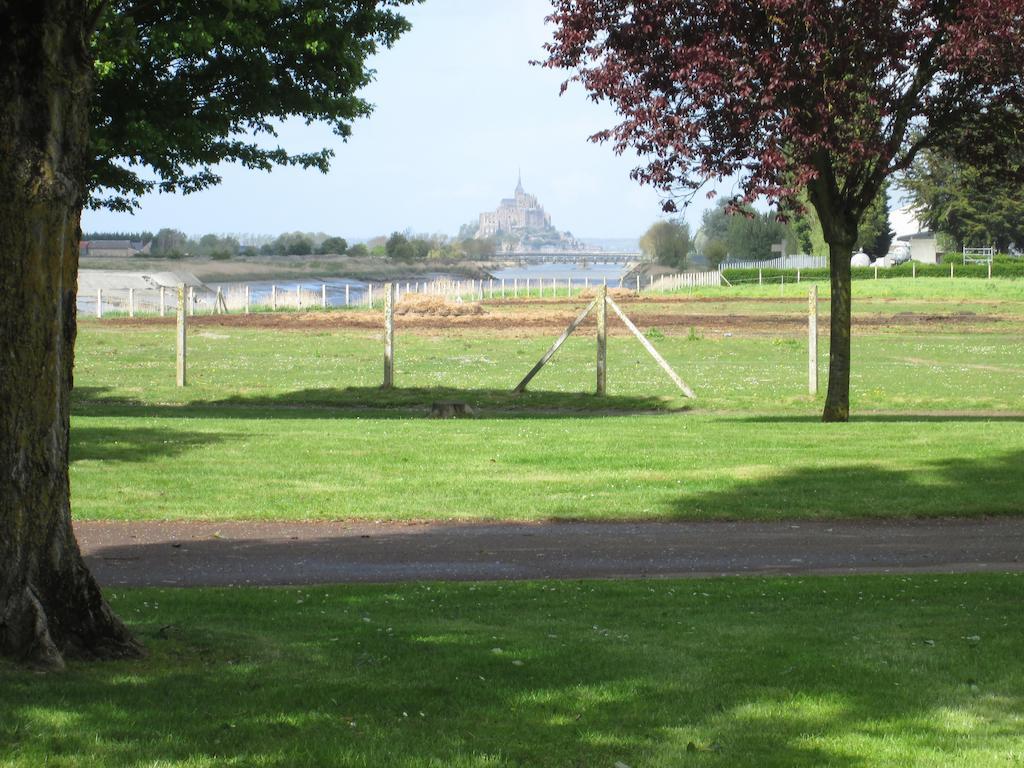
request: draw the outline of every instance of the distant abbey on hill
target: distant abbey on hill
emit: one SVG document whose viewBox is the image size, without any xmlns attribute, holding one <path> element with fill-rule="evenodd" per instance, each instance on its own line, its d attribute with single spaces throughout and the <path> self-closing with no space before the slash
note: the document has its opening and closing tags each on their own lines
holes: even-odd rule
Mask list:
<svg viewBox="0 0 1024 768">
<path fill-rule="evenodd" d="M 568 232 L 559 232 L 551 225 L 551 217 L 540 204 L 536 196 L 525 192 L 520 175 L 513 198 L 502 199 L 497 210 L 480 213 L 476 238 L 496 238 L 501 244 L 501 248 L 506 251 L 567 250 L 578 250 L 584 246 Z"/>
</svg>

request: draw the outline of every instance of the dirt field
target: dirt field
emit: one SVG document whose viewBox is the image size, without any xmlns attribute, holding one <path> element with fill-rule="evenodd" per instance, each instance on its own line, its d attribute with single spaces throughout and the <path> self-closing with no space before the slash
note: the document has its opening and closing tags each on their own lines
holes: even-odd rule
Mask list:
<svg viewBox="0 0 1024 768">
<path fill-rule="evenodd" d="M 438 332 L 482 331 L 527 336 L 559 334 L 577 315 L 584 305 L 568 303 L 564 300 L 503 301 L 485 302 L 481 314 L 450 316 L 407 314 L 395 315 L 396 328 Z M 692 312 L 681 306 L 679 311 L 662 311 L 646 308 L 633 318 L 641 329 L 656 327 L 665 333 L 685 333 L 691 328 L 703 332 L 728 332 L 754 334 L 796 333 L 806 328 L 807 318 L 794 307 L 793 314 L 732 314 Z M 282 312 L 241 315 L 196 316 L 190 319 L 190 326 L 202 328 L 241 328 L 308 331 L 313 330 L 377 330 L 383 327 L 383 313 L 359 311 Z M 1008 317 L 970 312 L 931 313 L 904 313 L 854 316 L 854 330 L 916 327 L 937 329 L 954 326 L 960 331 L 1001 330 Z M 110 324 L 131 327 L 144 327 L 175 322 L 173 318 L 135 318 L 103 321 Z M 628 335 L 630 331 L 609 312 L 609 334 Z M 626 313 L 630 304 L 670 305 L 675 302 L 642 300 L 623 303 Z M 581 328 L 596 328 L 596 319 L 591 315 Z M 823 315 L 820 322 L 823 331 L 829 328 L 828 315 Z"/>
</svg>

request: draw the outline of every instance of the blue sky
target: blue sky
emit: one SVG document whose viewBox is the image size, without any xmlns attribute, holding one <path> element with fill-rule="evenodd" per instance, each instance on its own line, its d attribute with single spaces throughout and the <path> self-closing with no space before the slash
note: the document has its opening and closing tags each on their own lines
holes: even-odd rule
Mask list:
<svg viewBox="0 0 1024 768">
<path fill-rule="evenodd" d="M 451 233 L 513 192 L 519 167 L 527 190 L 537 195 L 559 229 L 594 238 L 637 237 L 661 214 L 659 194 L 629 179 L 636 157 L 617 157 L 609 146 L 589 143 L 587 136 L 616 122 L 609 106 L 592 104 L 578 86 L 558 96 L 564 74 L 529 66 L 529 60 L 540 58 L 550 33 L 543 20 L 550 7 L 547 0 L 430 0 L 407 11 L 414 28 L 392 49 L 375 57 L 376 80 L 363 94 L 377 107 L 370 118 L 357 122 L 348 143 L 342 142 L 323 126 L 291 122 L 281 127 L 281 144 L 293 151 L 331 146 L 337 153 L 330 173 L 279 168 L 270 174 L 223 165 L 221 186 L 194 195 L 149 195 L 135 215 L 88 211 L 83 216 L 83 230 L 137 231 L 173 227 L 191 233 L 275 233 L 295 230 L 322 231 L 355 239 L 404 230 Z M 702 195 L 684 215 L 695 226 L 707 204 Z"/>
</svg>

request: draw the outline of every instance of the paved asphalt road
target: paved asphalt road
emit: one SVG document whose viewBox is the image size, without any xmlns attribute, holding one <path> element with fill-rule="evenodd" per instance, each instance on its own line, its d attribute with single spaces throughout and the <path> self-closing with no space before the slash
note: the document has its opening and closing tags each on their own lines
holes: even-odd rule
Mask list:
<svg viewBox="0 0 1024 768">
<path fill-rule="evenodd" d="M 76 534 L 88 564 L 103 586 L 172 586 L 272 585 L 433 580 L 470 580 L 692 577 L 747 574 L 949 572 L 1024 570 L 1024 519 L 995 518 L 984 520 L 780 522 L 465 524 L 279 523 L 75 523 Z"/>
</svg>

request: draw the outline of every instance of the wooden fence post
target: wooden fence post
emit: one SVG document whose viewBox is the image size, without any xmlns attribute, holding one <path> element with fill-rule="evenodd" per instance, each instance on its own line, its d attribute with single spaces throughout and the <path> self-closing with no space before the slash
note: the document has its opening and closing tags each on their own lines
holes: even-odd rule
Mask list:
<svg viewBox="0 0 1024 768">
<path fill-rule="evenodd" d="M 759 276 L 759 285 L 763 285 L 763 277 L 762 270 L 759 268 L 758 272 Z"/>
<path fill-rule="evenodd" d="M 916 262 L 912 262 L 912 278 L 916 279 Z"/>
<path fill-rule="evenodd" d="M 988 267 L 988 279 L 992 279 L 992 260 L 987 261 Z"/>
<path fill-rule="evenodd" d="M 347 308 L 350 304 L 350 285 L 346 283 L 345 288 L 345 305 Z"/>
<path fill-rule="evenodd" d="M 103 293 L 102 288 L 97 290 L 97 304 L 96 315 L 97 319 L 102 319 L 103 315 Z"/>
<path fill-rule="evenodd" d="M 165 287 L 160 285 L 159 294 L 159 314 L 160 318 L 165 317 L 166 308 Z"/>
<path fill-rule="evenodd" d="M 950 278 L 952 279 L 954 276 L 954 265 L 951 261 L 950 266 Z"/>
<path fill-rule="evenodd" d="M 188 296 L 187 300 L 189 316 L 194 316 L 196 307 L 196 295 L 194 286 L 189 286 L 187 292 Z"/>
<path fill-rule="evenodd" d="M 395 287 L 394 283 L 387 283 L 384 287 L 385 351 L 383 389 L 391 389 L 393 385 L 394 357 L 394 319 Z"/>
<path fill-rule="evenodd" d="M 244 312 L 247 316 L 250 312 L 250 289 L 249 285 L 244 285 Z"/>
<path fill-rule="evenodd" d="M 321 299 L 322 309 L 327 309 L 327 288 L 326 283 L 323 283 L 321 287 Z"/>
<path fill-rule="evenodd" d="M 277 289 L 276 285 L 272 285 L 271 296 L 271 309 L 276 312 L 277 309 Z"/>
<path fill-rule="evenodd" d="M 301 296 L 301 285 L 296 285 L 296 309 L 301 309 L 302 305 Z"/>
<path fill-rule="evenodd" d="M 817 285 L 812 285 L 809 292 L 808 310 L 808 390 L 810 395 L 816 396 L 818 392 L 818 290 Z"/>
<path fill-rule="evenodd" d="M 176 387 L 186 387 L 186 344 L 187 340 L 186 333 L 187 320 L 186 301 L 186 286 L 182 284 L 178 287 L 177 306 L 177 321 L 176 338 L 177 342 L 176 369 Z"/>
<path fill-rule="evenodd" d="M 373 303 L 373 286 L 371 282 L 367 287 L 367 291 L 368 307 L 372 309 Z"/>
<path fill-rule="evenodd" d="M 602 285 L 599 289 L 598 295 L 597 336 L 597 367 L 596 394 L 603 397 L 606 393 L 606 374 L 607 340 L 606 330 L 607 322 L 607 285 Z"/>
</svg>

